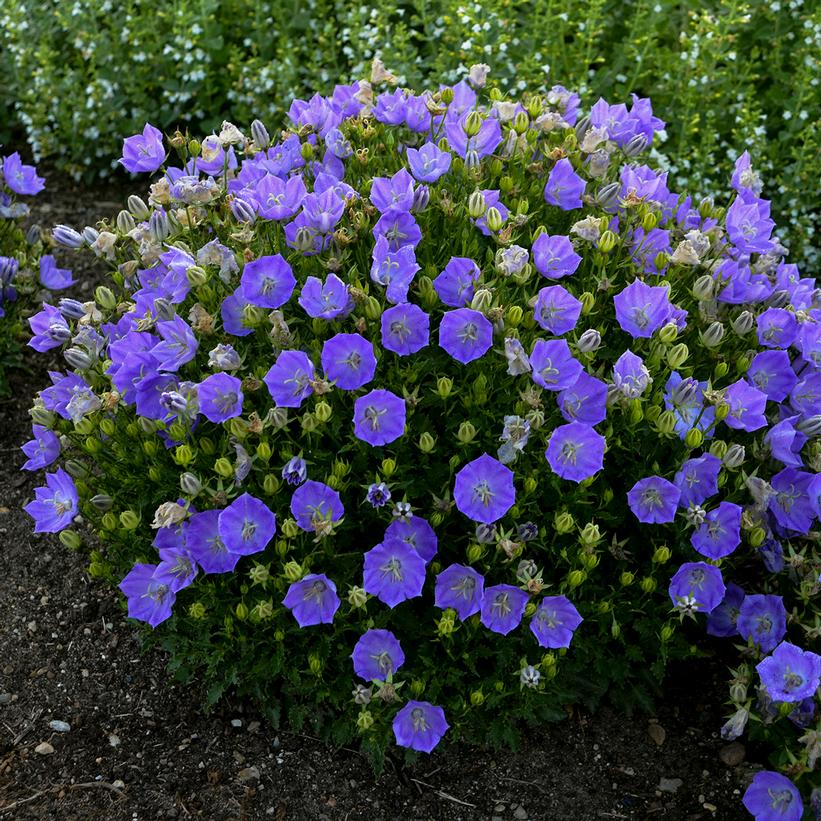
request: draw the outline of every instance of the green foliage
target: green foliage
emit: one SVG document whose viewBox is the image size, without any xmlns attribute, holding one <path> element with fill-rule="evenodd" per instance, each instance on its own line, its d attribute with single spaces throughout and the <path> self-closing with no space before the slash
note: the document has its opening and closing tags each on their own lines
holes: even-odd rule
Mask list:
<svg viewBox="0 0 821 821">
<path fill-rule="evenodd" d="M 51 156 L 76 175 L 109 171 L 122 138 L 141 129 L 146 120 L 163 129 L 217 130 L 223 118 L 245 123 L 258 116 L 271 123 L 280 121 L 291 99 L 329 90 L 333 82 L 361 77 L 373 56 L 381 56 L 401 82 L 411 86 L 459 80 L 473 63 L 489 63 L 494 81 L 507 91 L 538 90 L 559 80 L 592 104 L 599 95 L 612 100 L 626 99 L 632 91 L 652 98 L 656 112 L 673 126 L 654 157 L 696 196 L 720 195 L 733 160 L 746 148 L 768 181 L 774 211 L 794 260 L 805 264 L 817 260 L 816 230 L 821 159 L 817 57 L 821 27 L 820 6 L 800 0 L 709 2 L 654 0 L 485 0 L 481 3 L 456 0 L 376 0 L 358 5 L 339 0 L 204 0 L 158 4 L 147 0 L 25 0 L 7 6 L 0 18 L 0 64 L 4 77 L 0 105 L 13 110 L 37 156 Z"/>
</svg>

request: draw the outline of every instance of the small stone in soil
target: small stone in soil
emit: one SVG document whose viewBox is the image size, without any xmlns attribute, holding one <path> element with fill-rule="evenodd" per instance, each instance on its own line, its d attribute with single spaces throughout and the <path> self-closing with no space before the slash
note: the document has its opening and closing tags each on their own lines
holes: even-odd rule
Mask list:
<svg viewBox="0 0 821 821">
<path fill-rule="evenodd" d="M 55 732 L 62 733 L 67 733 L 71 731 L 71 725 L 64 721 L 58 720 L 54 720 L 49 723 L 49 728 Z"/>
<path fill-rule="evenodd" d="M 726 765 L 732 767 L 736 766 L 744 761 L 746 753 L 744 745 L 738 742 L 733 742 L 722 747 L 719 753 L 720 760 Z"/>
<path fill-rule="evenodd" d="M 258 768 L 253 766 L 242 769 L 238 774 L 237 777 L 240 782 L 244 782 L 252 780 L 259 779 L 260 775 Z"/>
<path fill-rule="evenodd" d="M 242 726 L 242 720 L 238 719 L 235 719 L 231 720 L 231 726 L 237 729 L 241 728 Z"/>
<path fill-rule="evenodd" d="M 528 814 L 525 808 L 519 805 L 514 812 L 514 817 L 518 820 L 523 821 L 528 818 Z"/>
<path fill-rule="evenodd" d="M 44 756 L 53 754 L 55 751 L 53 746 L 47 742 L 41 742 L 35 749 L 35 753 Z"/>
<path fill-rule="evenodd" d="M 0 705 L 2 705 L 10 703 L 12 699 L 11 693 L 0 693 Z"/>
<path fill-rule="evenodd" d="M 683 780 L 679 778 L 675 778 L 671 779 L 662 777 L 657 788 L 663 792 L 676 793 L 683 784 Z"/>
</svg>

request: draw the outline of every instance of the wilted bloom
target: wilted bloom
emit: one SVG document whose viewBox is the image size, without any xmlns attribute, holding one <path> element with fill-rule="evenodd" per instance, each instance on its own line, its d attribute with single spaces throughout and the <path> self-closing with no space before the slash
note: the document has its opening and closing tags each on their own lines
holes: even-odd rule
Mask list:
<svg viewBox="0 0 821 821">
<path fill-rule="evenodd" d="M 304 351 L 288 350 L 280 353 L 275 362 L 263 379 L 277 407 L 288 407 L 295 408 L 300 407 L 305 398 L 313 393 L 312 381 L 315 375 L 314 365 Z"/>
<path fill-rule="evenodd" d="M 239 369 L 242 364 L 241 358 L 234 348 L 228 344 L 219 344 L 209 352 L 208 365 L 212 368 L 226 371 Z"/>
<path fill-rule="evenodd" d="M 364 554 L 364 589 L 391 608 L 403 601 L 420 595 L 425 581 L 425 561 L 415 550 L 402 540 L 393 538 L 387 539 Z"/>
<path fill-rule="evenodd" d="M 678 487 L 667 480 L 657 476 L 651 476 L 638 481 L 627 494 L 629 506 L 640 522 L 649 523 L 666 523 L 674 520 L 680 496 L 680 491 Z"/>
<path fill-rule="evenodd" d="M 640 397 L 652 382 L 649 372 L 641 358 L 628 349 L 618 359 L 614 365 L 613 372 L 613 379 L 615 387 L 625 396 L 631 399 Z"/>
<path fill-rule="evenodd" d="M 400 746 L 422 752 L 429 753 L 433 750 L 449 728 L 443 709 L 428 702 L 410 700 L 395 716 L 392 726 L 396 742 Z"/>
<path fill-rule="evenodd" d="M 581 363 L 573 357 L 566 340 L 549 340 L 537 339 L 530 357 L 530 363 L 532 367 L 532 379 L 542 388 L 553 391 L 561 391 L 570 387 L 576 382 L 583 370 Z"/>
<path fill-rule="evenodd" d="M 561 286 L 556 285 L 540 289 L 534 308 L 534 317 L 537 323 L 545 330 L 556 336 L 560 336 L 574 329 L 581 313 L 582 303 Z"/>
<path fill-rule="evenodd" d="M 561 477 L 578 483 L 595 475 L 603 466 L 603 458 L 605 447 L 605 438 L 594 430 L 592 426 L 579 422 L 572 422 L 555 429 L 551 435 L 545 456 L 553 472 Z"/>
<path fill-rule="evenodd" d="M 434 183 L 450 169 L 451 161 L 451 156 L 449 152 L 441 150 L 433 142 L 426 142 L 420 149 L 407 148 L 406 153 L 411 172 L 418 181 L 428 183 Z"/>
<path fill-rule="evenodd" d="M 154 627 L 170 617 L 176 596 L 168 583 L 157 578 L 158 565 L 137 563 L 119 585 L 119 589 L 127 596 L 129 617 L 143 621 Z"/>
<path fill-rule="evenodd" d="M 356 390 L 372 380 L 376 369 L 376 360 L 372 344 L 359 334 L 339 333 L 324 342 L 321 357 L 321 361 L 326 378 L 334 382 L 336 386 L 344 390 Z"/>
<path fill-rule="evenodd" d="M 519 625 L 529 598 L 528 593 L 507 583 L 485 588 L 481 609 L 481 621 L 484 626 L 493 631 L 505 636 Z"/>
<path fill-rule="evenodd" d="M 683 563 L 671 580 L 668 592 L 675 607 L 684 612 L 696 611 L 709 613 L 719 605 L 725 596 L 726 590 L 720 570 L 715 567 L 702 562 Z"/>
<path fill-rule="evenodd" d="M 221 512 L 219 520 L 219 534 L 222 541 L 230 552 L 247 555 L 263 551 L 276 533 L 276 518 L 265 503 L 245 492 Z"/>
<path fill-rule="evenodd" d="M 78 495 L 76 487 L 70 475 L 60 467 L 55 473 L 46 474 L 46 487 L 39 487 L 35 489 L 35 499 L 24 507 L 25 511 L 35 520 L 35 533 L 47 532 L 51 533 L 58 532 L 70 526 L 78 510 Z"/>
<path fill-rule="evenodd" d="M 571 275 L 576 271 L 583 258 L 575 252 L 569 237 L 560 235 L 550 236 L 546 233 L 541 233 L 532 244 L 532 253 L 534 265 L 537 271 L 543 276 L 550 279 L 557 279 Z"/>
<path fill-rule="evenodd" d="M 406 408 L 405 401 L 390 391 L 382 389 L 376 389 L 356 399 L 354 406 L 354 432 L 357 438 L 373 446 L 385 445 L 401 437 L 404 431 L 406 416 Z"/>
<path fill-rule="evenodd" d="M 241 388 L 241 381 L 237 378 L 224 373 L 217 373 L 209 376 L 198 384 L 197 391 L 200 412 L 211 422 L 220 423 L 242 414 L 243 396 Z"/>
<path fill-rule="evenodd" d="M 429 316 L 417 305 L 410 303 L 405 303 L 390 308 L 382 313 L 381 320 L 381 335 L 383 347 L 401 356 L 406 356 L 417 352 L 428 345 L 429 338 Z"/>
<path fill-rule="evenodd" d="M 732 553 L 741 542 L 741 520 L 742 510 L 740 506 L 730 502 L 721 502 L 717 508 L 707 513 L 704 521 L 691 536 L 691 543 L 697 552 L 711 559 L 719 559 Z"/>
<path fill-rule="evenodd" d="M 369 629 L 358 640 L 351 655 L 356 674 L 366 681 L 377 680 L 384 681 L 390 675 L 394 674 L 405 661 L 405 656 L 399 642 L 391 631 L 383 629 Z"/>
<path fill-rule="evenodd" d="M 747 708 L 743 707 L 738 709 L 722 727 L 720 731 L 721 738 L 727 741 L 733 741 L 740 737 L 743 733 L 749 718 L 750 713 Z"/>
<path fill-rule="evenodd" d="M 368 486 L 366 497 L 369 504 L 376 508 L 382 507 L 390 501 L 391 497 L 391 493 L 388 487 L 385 483 L 374 483 Z"/>
<path fill-rule="evenodd" d="M 460 469 L 455 478 L 454 497 L 457 508 L 465 515 L 476 522 L 491 523 L 503 517 L 515 502 L 515 490 L 513 482 L 513 472 L 497 460 L 485 453 Z"/>
<path fill-rule="evenodd" d="M 283 600 L 283 604 L 290 610 L 300 627 L 332 623 L 335 615 L 340 605 L 340 600 L 337 594 L 335 583 L 324 574 L 309 574 L 300 580 L 291 584 Z"/>
<path fill-rule="evenodd" d="M 650 286 L 640 280 L 636 280 L 613 298 L 616 310 L 616 318 L 621 328 L 635 338 L 648 338 L 667 321 L 673 308 L 669 300 L 669 290 L 663 286 Z"/>
<path fill-rule="evenodd" d="M 760 646 L 762 652 L 767 653 L 774 649 L 786 634 L 786 611 L 781 596 L 775 595 L 755 594 L 746 596 L 741 606 L 737 623 L 738 632 L 745 639 L 753 639 L 754 643 Z"/>
<path fill-rule="evenodd" d="M 438 550 L 438 540 L 434 530 L 426 519 L 411 514 L 396 517 L 386 529 L 383 541 L 398 539 L 405 542 L 419 554 L 426 563 L 430 562 Z"/>
<path fill-rule="evenodd" d="M 782 642 L 773 650 L 772 654 L 759 663 L 756 668 L 768 693 L 775 701 L 788 702 L 800 702 L 813 696 L 818 688 L 821 677 L 821 656 L 802 649 L 788 642 Z"/>
<path fill-rule="evenodd" d="M 803 815 L 804 809 L 799 791 L 787 777 L 772 771 L 761 771 L 755 775 L 742 800 L 746 809 L 755 817 L 755 821 L 800 821 Z"/>
<path fill-rule="evenodd" d="M 282 478 L 289 484 L 293 486 L 297 486 L 303 483 L 307 478 L 307 466 L 305 460 L 298 456 L 290 459 L 283 468 L 282 473 Z"/>
<path fill-rule="evenodd" d="M 566 211 L 582 207 L 581 195 L 585 192 L 586 182 L 576 174 L 571 163 L 568 159 L 564 158 L 559 160 L 552 169 L 544 190 L 544 197 L 546 202 L 551 205 L 557 206 Z"/>
<path fill-rule="evenodd" d="M 540 646 L 553 649 L 569 647 L 574 632 L 583 620 L 574 605 L 564 596 L 546 596 L 542 601 L 531 619 L 530 628 Z"/>
<path fill-rule="evenodd" d="M 243 295 L 248 302 L 254 305 L 265 308 L 278 308 L 289 300 L 296 283 L 291 267 L 288 263 L 280 254 L 269 256 L 264 256 L 247 263 L 244 268 L 241 279 L 241 286 Z"/>
<path fill-rule="evenodd" d="M 456 360 L 464 364 L 475 360 L 481 357 L 488 351 L 492 344 L 493 328 L 489 320 L 480 312 L 467 308 L 460 308 L 455 310 L 447 311 L 442 317 L 439 330 L 439 345 Z"/>
<path fill-rule="evenodd" d="M 126 138 L 123 143 L 123 155 L 120 160 L 121 164 L 131 173 L 152 172 L 160 168 L 165 160 L 165 154 L 162 131 L 146 123 L 142 133 Z"/>
<path fill-rule="evenodd" d="M 504 425 L 502 434 L 500 438 L 503 444 L 498 451 L 498 458 L 504 465 L 514 462 L 520 452 L 522 452 L 529 438 L 531 425 L 527 420 L 515 415 L 508 415 L 504 417 Z"/>
<path fill-rule="evenodd" d="M 689 459 L 682 463 L 681 469 L 675 475 L 674 482 L 680 491 L 679 505 L 684 508 L 702 504 L 712 496 L 718 493 L 718 478 L 721 468 L 721 460 L 708 452 L 699 457 Z"/>
<path fill-rule="evenodd" d="M 467 565 L 453 564 L 437 575 L 435 585 L 435 605 L 442 609 L 453 608 L 462 621 L 480 611 L 484 593 L 484 578 L 475 570 Z"/>
<path fill-rule="evenodd" d="M 300 528 L 309 532 L 315 532 L 322 535 L 330 523 L 338 521 L 344 514 L 344 509 L 339 494 L 329 486 L 317 481 L 308 480 L 294 491 L 291 501 L 290 510 Z"/>
</svg>

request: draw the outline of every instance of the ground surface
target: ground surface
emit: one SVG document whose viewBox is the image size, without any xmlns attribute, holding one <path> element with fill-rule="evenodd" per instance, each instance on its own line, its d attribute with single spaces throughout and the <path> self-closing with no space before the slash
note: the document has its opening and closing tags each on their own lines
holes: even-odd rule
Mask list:
<svg viewBox="0 0 821 821">
<path fill-rule="evenodd" d="M 579 714 L 527 737 L 519 753 L 484 753 L 453 743 L 412 768 L 390 769 L 375 779 L 367 761 L 351 749 L 334 750 L 309 737 L 273 730 L 258 720 L 251 706 L 227 702 L 211 717 L 201 712 L 199 692 L 169 684 L 161 652 L 141 653 L 138 631 L 124 619 L 115 592 L 89 580 L 81 556 L 66 551 L 55 538 L 34 535 L 22 505 L 31 499 L 39 478 L 20 473 L 20 444 L 28 438 L 26 409 L 34 392 L 45 383 L 46 358 L 31 355 L 29 372 L 14 376 L 12 399 L 0 402 L 0 628 L 0 819 L 149 819 L 158 818 L 351 820 L 462 819 L 586 821 L 590 819 L 743 819 L 740 796 L 753 770 L 738 747 L 728 749 L 719 737 L 725 666 L 717 662 L 700 662 L 671 672 L 667 699 L 654 716 L 623 717 L 606 709 L 594 716 Z M 83 193 L 66 180 L 52 177 L 48 195 L 41 195 L 36 217 L 45 226 L 62 220 L 80 228 L 99 214 L 115 214 L 127 191 L 121 184 Z M 89 294 L 98 273 L 81 269 L 81 293 Z M 57 733 L 49 726 L 52 721 L 67 722 L 71 730 Z"/>
</svg>

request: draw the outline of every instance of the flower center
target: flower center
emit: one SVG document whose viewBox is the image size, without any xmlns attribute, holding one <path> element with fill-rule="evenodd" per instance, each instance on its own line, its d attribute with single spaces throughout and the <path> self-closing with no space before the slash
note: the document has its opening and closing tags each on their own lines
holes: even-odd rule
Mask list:
<svg viewBox="0 0 821 821">
<path fill-rule="evenodd" d="M 383 575 L 384 576 L 390 576 L 392 582 L 400 582 L 403 580 L 401 563 L 397 557 L 391 556 L 389 560 L 379 568 Z"/>
</svg>

